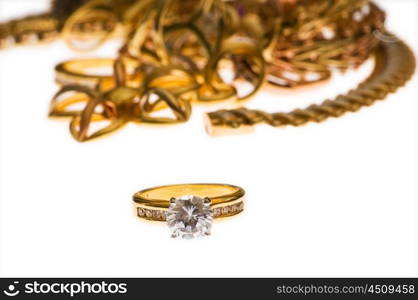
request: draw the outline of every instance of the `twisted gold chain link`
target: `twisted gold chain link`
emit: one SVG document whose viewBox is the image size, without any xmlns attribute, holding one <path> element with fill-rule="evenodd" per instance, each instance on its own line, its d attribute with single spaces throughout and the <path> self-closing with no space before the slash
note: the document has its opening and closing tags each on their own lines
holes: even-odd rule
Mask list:
<svg viewBox="0 0 418 300">
<path fill-rule="evenodd" d="M 53 40 L 59 36 L 59 23 L 55 17 L 51 14 L 40 14 L 0 24 L 0 49 L 6 49 L 15 46 L 46 42 Z"/>
<path fill-rule="evenodd" d="M 245 125 L 254 125 L 258 123 L 266 123 L 275 127 L 290 125 L 291 126 L 300 126 L 310 122 L 322 122 L 332 117 L 336 118 L 341 116 L 348 112 L 355 112 L 365 106 L 370 106 L 378 100 L 384 99 L 389 93 L 393 93 L 410 79 L 414 72 L 416 67 L 416 63 L 415 56 L 407 45 L 401 41 L 389 43 L 381 43 L 375 52 L 375 65 L 373 73 L 363 82 L 357 88 L 350 90 L 347 94 L 339 95 L 334 99 L 325 101 L 319 105 L 315 104 L 303 109 L 296 109 L 290 112 L 285 112 L 269 113 L 262 111 L 243 108 L 228 110 L 221 110 L 214 112 L 208 114 L 209 125 L 208 132 L 216 132 L 217 127 L 223 127 L 238 128 Z"/>
</svg>

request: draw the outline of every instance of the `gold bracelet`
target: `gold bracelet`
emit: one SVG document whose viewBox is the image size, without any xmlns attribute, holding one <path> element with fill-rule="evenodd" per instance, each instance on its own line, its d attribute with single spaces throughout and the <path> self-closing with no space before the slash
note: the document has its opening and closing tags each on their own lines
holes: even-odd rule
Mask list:
<svg viewBox="0 0 418 300">
<path fill-rule="evenodd" d="M 213 218 L 221 218 L 233 216 L 243 211 L 244 207 L 244 198 L 245 192 L 241 187 L 224 184 L 208 184 L 184 184 L 170 185 L 155 187 L 140 191 L 134 194 L 133 198 L 134 204 L 135 214 L 140 218 L 153 221 L 166 221 L 172 232 L 172 237 L 178 237 L 189 238 L 202 236 L 210 234 Z"/>
</svg>

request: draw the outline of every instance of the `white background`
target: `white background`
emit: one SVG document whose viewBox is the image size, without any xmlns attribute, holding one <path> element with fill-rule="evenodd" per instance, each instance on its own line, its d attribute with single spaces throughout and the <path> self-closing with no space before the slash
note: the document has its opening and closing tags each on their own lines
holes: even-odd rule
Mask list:
<svg viewBox="0 0 418 300">
<path fill-rule="evenodd" d="M 53 68 L 56 63 L 80 55 L 70 52 L 61 41 L 51 45 L 16 48 L 0 52 L 0 185 L 0 276 L 24 276 L 338 276 L 418 276 L 417 183 L 418 118 L 417 79 L 385 101 L 342 118 L 298 128 L 275 129 L 260 125 L 254 134 L 213 138 L 206 136 L 202 120 L 203 111 L 216 109 L 211 107 L 195 108 L 191 121 L 183 125 L 161 128 L 130 125 L 109 138 L 83 144 L 74 141 L 68 131 L 68 122 L 49 120 L 47 114 L 49 99 L 58 90 L 53 80 Z M 163 225 L 142 222 L 132 215 L 131 196 L 136 190 L 156 185 L 185 182 L 224 182 L 243 186 L 247 191 L 246 212 L 240 216 L 216 223 L 210 238 L 189 241 L 169 238 L 169 230 Z M 341 76 L 319 89 L 293 95 L 262 92 L 247 106 L 272 110 L 287 110 L 317 102 L 345 91 L 360 81 L 370 69 L 370 63 L 358 71 Z M 417 50 L 417 2 L 412 0 L 396 1 L 378 1 L 388 12 L 388 26 Z M 30 12 L 45 10 L 48 1 L 16 0 L 0 0 L 0 19 L 5 20 Z M 115 46 L 101 49 L 100 55 L 112 56 Z"/>
</svg>

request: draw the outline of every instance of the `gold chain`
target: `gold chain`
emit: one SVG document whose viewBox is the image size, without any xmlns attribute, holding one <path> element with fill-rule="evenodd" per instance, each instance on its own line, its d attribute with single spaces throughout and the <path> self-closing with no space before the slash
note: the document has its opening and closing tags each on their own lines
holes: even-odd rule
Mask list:
<svg viewBox="0 0 418 300">
<path fill-rule="evenodd" d="M 209 113 L 209 125 L 215 128 L 209 128 L 209 130 L 213 130 L 217 127 L 225 127 L 238 128 L 244 125 L 252 125 L 263 122 L 275 127 L 290 125 L 293 126 L 300 126 L 310 122 L 321 122 L 326 120 L 331 117 L 336 118 L 342 116 L 347 112 L 355 112 L 363 107 L 372 105 L 378 100 L 383 100 L 390 93 L 394 93 L 397 89 L 405 84 L 411 77 L 415 71 L 416 63 L 414 55 L 407 45 L 401 41 L 390 43 L 382 43 L 379 48 L 375 50 L 375 65 L 373 73 L 355 89 L 351 90 L 346 94 L 337 96 L 334 100 L 327 100 L 318 105 L 315 104 L 303 109 L 296 109 L 287 113 L 282 112 L 270 113 L 258 110 L 251 110 L 243 108 L 228 110 L 221 110 Z"/>
<path fill-rule="evenodd" d="M 59 36 L 59 25 L 57 20 L 52 14 L 42 14 L 28 17 L 0 24 L 0 49 L 5 49 L 14 46 L 25 45 L 51 41 Z"/>
<path fill-rule="evenodd" d="M 217 133 L 221 130 L 247 127 L 260 123 L 266 123 L 275 127 L 289 125 L 298 126 L 311 122 L 320 122 L 332 117 L 339 117 L 348 112 L 353 112 L 384 98 L 408 81 L 415 71 L 415 56 L 406 44 L 386 32 L 384 12 L 368 0 L 230 0 L 55 0 L 49 13 L 0 24 L 0 49 L 16 45 L 53 40 L 60 35 L 73 49 L 85 51 L 95 49 L 114 35 L 125 39 L 116 59 L 65 62 L 57 66 L 57 81 L 62 86 L 51 102 L 50 116 L 71 118 L 70 132 L 77 141 L 91 140 L 120 128 L 129 122 L 144 123 L 175 123 L 188 121 L 194 104 L 233 100 L 238 104 L 255 95 L 266 81 L 290 89 L 319 82 L 330 78 L 335 70 L 344 71 L 350 68 L 357 68 L 373 55 L 375 59 L 374 72 L 356 88 L 332 100 L 287 112 L 271 113 L 243 108 L 216 111 L 207 114 L 209 133 Z M 111 76 L 100 76 L 89 73 L 88 69 L 95 66 L 109 66 L 113 71 Z M 91 122 L 107 121 L 109 125 L 91 133 Z M 71 105 L 83 102 L 84 108 L 72 111 Z M 168 110 L 173 116 L 159 116 L 157 111 Z M 224 70 L 233 75 L 228 81 L 224 76 Z M 249 91 L 241 92 L 245 84 L 251 87 Z M 390 37 L 389 41 L 382 41 L 382 37 Z"/>
</svg>

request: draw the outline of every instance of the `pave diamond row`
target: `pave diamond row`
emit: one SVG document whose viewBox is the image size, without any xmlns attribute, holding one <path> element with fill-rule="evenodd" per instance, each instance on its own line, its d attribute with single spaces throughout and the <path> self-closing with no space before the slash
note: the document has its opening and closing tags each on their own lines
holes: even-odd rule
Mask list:
<svg viewBox="0 0 418 300">
<path fill-rule="evenodd" d="M 234 204 L 226 206 L 213 208 L 213 216 L 214 218 L 219 217 L 225 217 L 234 215 L 240 213 L 244 208 L 244 204 L 241 200 L 241 202 Z M 137 209 L 137 213 L 138 217 L 156 221 L 165 221 L 166 219 L 165 211 L 161 210 L 144 208 L 138 207 Z"/>
<path fill-rule="evenodd" d="M 161 210 L 149 209 L 137 207 L 137 215 L 142 218 L 145 218 L 150 220 L 161 221 L 165 221 L 166 219 L 165 211 Z"/>
<path fill-rule="evenodd" d="M 241 200 L 241 202 L 231 205 L 220 207 L 214 208 L 213 211 L 213 216 L 214 218 L 218 217 L 222 217 L 231 216 L 240 213 L 244 208 L 244 204 Z"/>
</svg>

